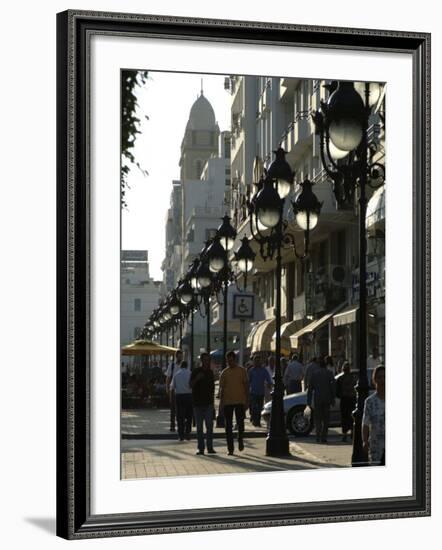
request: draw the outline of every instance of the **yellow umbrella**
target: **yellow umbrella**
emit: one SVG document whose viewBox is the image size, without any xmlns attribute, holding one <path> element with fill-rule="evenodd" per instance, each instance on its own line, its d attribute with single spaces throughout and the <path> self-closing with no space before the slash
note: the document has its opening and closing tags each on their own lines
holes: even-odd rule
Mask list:
<svg viewBox="0 0 442 550">
<path fill-rule="evenodd" d="M 178 350 L 175 348 L 159 344 L 158 343 L 146 340 L 137 340 L 123 347 L 121 350 L 122 355 L 151 355 L 164 354 L 168 355 L 173 354 Z"/>
</svg>

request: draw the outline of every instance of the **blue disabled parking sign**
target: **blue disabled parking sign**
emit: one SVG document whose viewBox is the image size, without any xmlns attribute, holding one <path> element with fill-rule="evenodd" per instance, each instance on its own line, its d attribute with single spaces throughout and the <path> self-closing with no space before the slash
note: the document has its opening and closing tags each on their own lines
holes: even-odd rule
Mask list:
<svg viewBox="0 0 442 550">
<path fill-rule="evenodd" d="M 246 319 L 254 317 L 254 298 L 255 298 L 253 294 L 235 294 L 233 297 L 233 318 L 240 318 Z"/>
</svg>

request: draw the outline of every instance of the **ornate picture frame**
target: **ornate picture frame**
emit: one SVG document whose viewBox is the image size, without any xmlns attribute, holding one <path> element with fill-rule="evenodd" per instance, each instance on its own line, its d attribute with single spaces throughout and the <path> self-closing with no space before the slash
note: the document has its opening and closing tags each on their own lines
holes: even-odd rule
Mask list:
<svg viewBox="0 0 442 550">
<path fill-rule="evenodd" d="M 224 529 L 425 516 L 430 514 L 430 38 L 429 34 L 378 30 L 321 27 L 272 23 L 181 18 L 166 16 L 107 13 L 70 10 L 57 15 L 57 255 L 57 535 L 67 539 L 74 539 Z M 168 41 L 197 41 L 202 49 L 209 43 L 229 43 L 315 49 L 376 52 L 390 54 L 406 54 L 412 57 L 413 97 L 413 171 L 412 175 L 413 211 L 412 227 L 413 241 L 412 325 L 413 361 L 412 494 L 407 496 L 393 495 L 387 497 L 222 507 L 95 514 L 91 511 L 91 377 L 91 351 L 90 226 L 93 213 L 90 200 L 91 187 L 90 164 L 90 101 L 91 39 L 97 35 L 111 37 L 127 37 L 139 40 L 151 36 Z"/>
</svg>

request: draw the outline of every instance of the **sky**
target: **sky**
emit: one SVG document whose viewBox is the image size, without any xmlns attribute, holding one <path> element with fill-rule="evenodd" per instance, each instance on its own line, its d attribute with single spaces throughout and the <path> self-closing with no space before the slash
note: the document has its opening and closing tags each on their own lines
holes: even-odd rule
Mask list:
<svg viewBox="0 0 442 550">
<path fill-rule="evenodd" d="M 149 173 L 146 177 L 136 166 L 132 166 L 128 179 L 129 188 L 126 193 L 127 208 L 122 211 L 122 249 L 148 250 L 150 274 L 155 280 L 162 279 L 161 263 L 164 258 L 165 242 L 165 220 L 170 201 L 173 180 L 179 179 L 179 168 L 180 148 L 191 107 L 200 94 L 202 78 L 204 94 L 211 103 L 221 131 L 230 129 L 230 93 L 224 89 L 224 76 L 162 72 L 149 72 L 149 78 L 144 87 L 138 90 L 137 94 L 139 106 L 138 117 L 141 121 L 133 152 L 142 169 Z M 150 119 L 145 119 L 146 114 Z"/>
</svg>

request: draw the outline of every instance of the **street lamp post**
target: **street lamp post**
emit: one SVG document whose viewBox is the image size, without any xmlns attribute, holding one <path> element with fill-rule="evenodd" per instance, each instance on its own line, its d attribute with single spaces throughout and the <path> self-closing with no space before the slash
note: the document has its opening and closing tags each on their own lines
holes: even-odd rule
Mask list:
<svg viewBox="0 0 442 550">
<path fill-rule="evenodd" d="M 236 235 L 236 230 L 230 225 L 230 218 L 227 214 L 222 218 L 222 223 L 219 227 L 212 243 L 207 250 L 207 254 L 209 261 L 209 267 L 212 272 L 217 275 L 222 288 L 223 298 L 223 346 L 222 369 L 226 368 L 227 338 L 228 314 L 228 292 L 229 284 L 233 277 L 233 273 L 229 264 L 229 252 L 234 246 Z"/>
<path fill-rule="evenodd" d="M 177 290 L 177 294 L 180 300 L 183 305 L 189 311 L 190 309 L 191 324 L 190 347 L 190 364 L 191 370 L 193 367 L 194 345 L 194 303 L 193 305 L 194 298 L 193 289 L 189 281 L 190 275 L 188 274 L 184 280 L 180 281 Z"/>
<path fill-rule="evenodd" d="M 248 236 L 244 236 L 242 240 L 240 246 L 234 255 L 239 271 L 243 274 L 244 278 L 244 285 L 243 290 L 247 291 L 247 274 L 253 269 L 254 262 L 256 255 L 250 245 Z"/>
<path fill-rule="evenodd" d="M 259 244 L 261 257 L 265 260 L 274 258 L 276 262 L 275 277 L 276 294 L 275 309 L 275 331 L 276 335 L 274 388 L 272 394 L 272 407 L 269 431 L 266 442 L 266 455 L 271 456 L 284 456 L 289 455 L 289 443 L 286 430 L 283 403 L 283 387 L 281 365 L 281 290 L 282 268 L 282 246 L 291 245 L 297 257 L 302 258 L 308 254 L 309 232 L 316 224 L 321 209 L 321 205 L 311 190 L 311 184 L 307 180 L 303 183 L 301 192 L 292 204 L 296 220 L 301 220 L 305 222 L 304 232 L 305 250 L 302 256 L 297 253 L 294 235 L 287 231 L 288 222 L 283 219 L 285 198 L 289 195 L 293 184 L 294 174 L 286 160 L 284 150 L 280 147 L 275 153 L 275 159 L 269 167 L 266 174 L 258 184 L 259 190 L 248 204 L 249 213 L 250 229 L 252 236 Z"/>
<path fill-rule="evenodd" d="M 190 358 L 191 358 L 190 362 L 191 370 L 193 369 L 194 363 L 194 310 L 192 307 L 191 312 L 191 329 L 190 350 Z"/>
<path fill-rule="evenodd" d="M 248 237 L 244 236 L 238 249 L 234 254 L 236 264 L 239 271 L 238 275 L 242 274 L 244 279 L 243 289 L 237 283 L 237 287 L 240 292 L 247 291 L 247 280 L 248 272 L 252 270 L 256 255 L 250 246 Z M 239 321 L 240 323 L 240 355 L 239 361 L 241 365 L 243 364 L 244 352 L 245 319 L 241 317 Z"/>
<path fill-rule="evenodd" d="M 211 288 L 213 279 L 212 274 L 209 268 L 209 262 L 207 254 L 207 244 L 200 256 L 200 262 L 196 273 L 197 281 L 197 285 L 205 307 L 206 325 L 206 352 L 210 355 L 211 342 L 210 341 L 210 325 L 211 321 L 210 310 L 210 297 L 212 290 Z"/>
<path fill-rule="evenodd" d="M 223 219 L 221 225 L 217 231 L 217 236 L 224 252 L 224 263 L 221 274 L 223 285 L 223 304 L 224 308 L 223 315 L 223 353 L 222 366 L 223 370 L 227 366 L 226 362 L 227 346 L 227 331 L 228 309 L 228 289 L 230 280 L 232 277 L 232 272 L 229 265 L 229 253 L 232 249 L 234 245 L 237 233 L 230 223 L 230 217 L 226 214 Z"/>
<path fill-rule="evenodd" d="M 362 436 L 362 419 L 365 400 L 368 395 L 367 360 L 367 318 L 366 265 L 367 244 L 366 235 L 366 213 L 367 207 L 366 188 L 367 184 L 376 187 L 383 184 L 385 177 L 384 165 L 372 161 L 372 156 L 376 149 L 375 143 L 368 143 L 368 125 L 372 109 L 380 96 L 380 86 L 375 83 L 358 83 L 357 87 L 351 82 L 335 82 L 329 85 L 330 94 L 327 102 L 322 101 L 320 110 L 312 115 L 320 141 L 321 160 L 324 168 L 334 183 L 334 193 L 338 206 L 353 204 L 356 188 L 359 188 L 359 313 L 357 332 L 359 373 L 357 387 L 357 403 L 354 414 L 352 466 L 361 466 L 367 464 L 367 458 L 363 449 Z M 378 182 L 376 186 L 371 180 Z"/>
<path fill-rule="evenodd" d="M 182 314 L 179 320 L 179 339 L 180 345 L 181 347 L 182 335 L 183 325 L 184 319 Z"/>
</svg>

